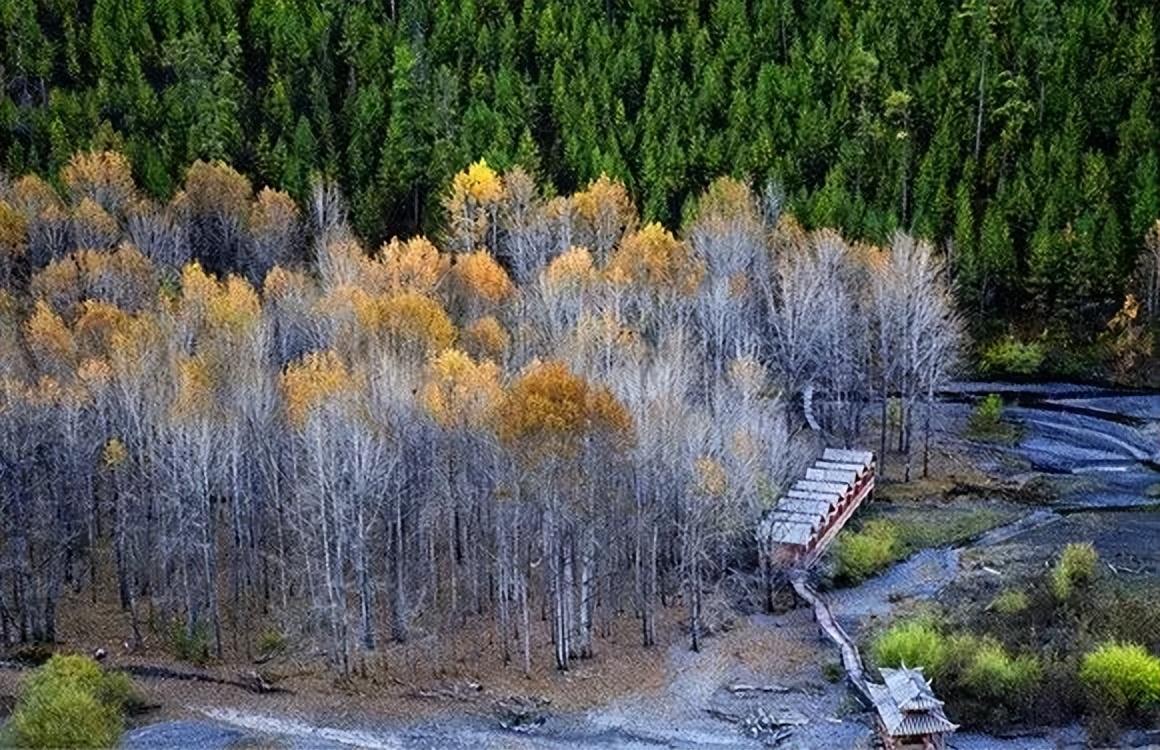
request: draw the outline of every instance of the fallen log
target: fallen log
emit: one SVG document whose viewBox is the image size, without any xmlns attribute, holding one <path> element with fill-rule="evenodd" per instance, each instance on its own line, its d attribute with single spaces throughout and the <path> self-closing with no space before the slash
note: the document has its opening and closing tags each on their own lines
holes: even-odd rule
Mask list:
<svg viewBox="0 0 1160 750">
<path fill-rule="evenodd" d="M 773 693 L 786 693 L 791 692 L 791 688 L 779 684 L 759 685 L 752 685 L 740 683 L 727 686 L 727 690 L 735 694 L 752 692 Z"/>
<path fill-rule="evenodd" d="M 188 681 L 230 686 L 260 694 L 279 693 L 292 694 L 291 690 L 270 683 L 264 676 L 252 670 L 235 678 L 220 677 L 209 672 L 200 670 L 182 670 L 159 665 L 149 665 L 129 664 L 112 668 L 139 678 Z"/>
</svg>

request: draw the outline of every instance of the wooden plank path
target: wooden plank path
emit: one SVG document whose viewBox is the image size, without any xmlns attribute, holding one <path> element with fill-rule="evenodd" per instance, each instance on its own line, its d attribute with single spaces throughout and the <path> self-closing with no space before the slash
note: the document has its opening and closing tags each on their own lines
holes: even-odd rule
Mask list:
<svg viewBox="0 0 1160 750">
<path fill-rule="evenodd" d="M 852 640 L 834 617 L 826 600 L 807 580 L 807 572 L 803 568 L 790 571 L 789 580 L 796 594 L 812 606 L 815 619 L 823 633 L 839 647 L 842 665 L 849 683 L 855 690 L 859 698 L 867 708 L 873 707 L 874 703 L 865 676 L 865 669 L 860 655 Z"/>
<path fill-rule="evenodd" d="M 847 681 L 863 705 L 875 712 L 878 737 L 884 748 L 908 747 L 945 748 L 945 737 L 958 727 L 948 720 L 921 669 L 880 669 L 883 684 L 870 681 L 856 645 L 834 616 L 827 600 L 809 581 L 810 570 L 864 500 L 870 496 L 874 487 L 875 456 L 869 452 L 826 449 L 821 457 L 763 519 L 758 532 L 764 564 L 782 568 L 796 594 L 810 605 L 821 633 L 838 647 Z"/>
</svg>

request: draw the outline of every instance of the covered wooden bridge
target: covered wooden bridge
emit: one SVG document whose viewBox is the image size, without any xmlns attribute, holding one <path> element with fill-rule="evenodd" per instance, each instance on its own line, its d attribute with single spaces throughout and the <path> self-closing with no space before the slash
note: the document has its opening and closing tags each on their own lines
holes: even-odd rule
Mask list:
<svg viewBox="0 0 1160 750">
<path fill-rule="evenodd" d="M 812 567 L 858 508 L 873 493 L 875 478 L 875 461 L 873 452 L 827 448 L 802 479 L 798 480 L 763 518 L 758 534 L 772 569 Z"/>
</svg>

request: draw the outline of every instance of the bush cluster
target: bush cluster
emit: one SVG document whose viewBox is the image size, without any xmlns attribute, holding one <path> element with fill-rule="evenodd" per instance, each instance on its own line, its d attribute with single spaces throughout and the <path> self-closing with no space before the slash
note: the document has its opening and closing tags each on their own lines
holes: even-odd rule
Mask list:
<svg viewBox="0 0 1160 750">
<path fill-rule="evenodd" d="M 1038 659 L 1031 655 L 1015 655 L 995 638 L 967 633 L 947 634 L 932 616 L 921 616 L 897 622 L 876 637 L 871 648 L 874 663 L 879 667 L 922 667 L 925 677 L 939 681 L 939 697 L 952 703 L 959 720 L 974 718 L 978 724 L 1010 723 L 1011 719 L 1024 713 L 1033 702 L 1042 681 L 1043 669 Z"/>
<path fill-rule="evenodd" d="M 1025 342 L 1009 336 L 992 343 L 982 351 L 980 365 L 983 372 L 989 375 L 1006 375 L 1029 376 L 1038 372 L 1044 361 L 1045 353 L 1043 346 L 1038 342 Z"/>
<path fill-rule="evenodd" d="M 1025 592 L 1014 589 L 1006 589 L 996 595 L 989 605 L 990 609 L 1002 615 L 1014 615 L 1026 611 L 1029 605 L 1029 598 Z"/>
<path fill-rule="evenodd" d="M 1160 659 L 1137 644 L 1106 642 L 1083 657 L 1079 675 L 1095 703 L 1121 710 L 1146 710 L 1160 706 Z"/>
<path fill-rule="evenodd" d="M 107 748 L 115 745 L 123 730 L 123 713 L 126 707 L 137 700 L 131 681 L 124 673 L 104 671 L 92 658 L 78 655 L 55 655 L 27 679 L 7 729 L 9 736 L 5 738 L 17 747 L 38 748 Z"/>
<path fill-rule="evenodd" d="M 958 641 L 956 651 L 967 656 L 964 669 L 958 676 L 959 683 L 964 689 L 980 699 L 1002 702 L 1012 701 L 1028 695 L 1039 683 L 1042 673 L 1040 663 L 1036 657 L 1029 655 L 1012 656 L 1003 645 L 994 639 L 966 636 Z"/>
<path fill-rule="evenodd" d="M 899 621 L 877 636 L 872 645 L 873 660 L 878 667 L 901 667 L 922 668 L 928 678 L 942 677 L 950 653 L 949 643 L 932 618 L 918 617 L 913 619 Z"/>
<path fill-rule="evenodd" d="M 903 552 L 903 545 L 893 524 L 884 520 L 874 520 L 869 522 L 858 532 L 846 532 L 841 535 L 835 550 L 837 566 L 836 577 L 843 582 L 857 583 L 881 570 L 899 558 Z"/>
<path fill-rule="evenodd" d="M 1056 599 L 1062 602 L 1070 600 L 1077 589 L 1087 587 L 1095 577 L 1098 556 L 1093 546 L 1089 543 L 1071 543 L 1065 547 L 1051 574 L 1051 588 Z"/>
</svg>

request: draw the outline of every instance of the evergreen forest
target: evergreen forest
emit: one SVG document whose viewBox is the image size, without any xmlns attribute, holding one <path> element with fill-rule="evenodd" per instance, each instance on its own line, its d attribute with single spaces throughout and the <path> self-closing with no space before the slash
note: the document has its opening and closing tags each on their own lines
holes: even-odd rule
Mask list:
<svg viewBox="0 0 1160 750">
<path fill-rule="evenodd" d="M 369 241 L 443 232 L 442 196 L 453 175 L 480 157 L 502 172 L 519 165 L 551 194 L 579 190 L 603 174 L 624 184 L 645 218 L 676 227 L 694 215 L 695 196 L 721 174 L 776 190 L 804 227 L 836 227 L 849 237 L 884 243 L 900 228 L 945 248 L 961 308 L 982 340 L 1020 339 L 1067 350 L 1092 342 L 1134 287 L 1137 256 L 1160 210 L 1157 105 L 1160 64 L 1155 6 L 1145 0 L 820 0 L 603 0 L 468 0 L 353 2 L 303 0 L 9 0 L 0 7 L 0 164 L 11 175 L 35 171 L 53 181 L 76 151 L 112 149 L 126 154 L 141 190 L 161 200 L 171 199 L 194 160 L 224 160 L 249 178 L 305 202 L 315 175 L 335 181 L 348 197 L 353 228 Z"/>
</svg>

